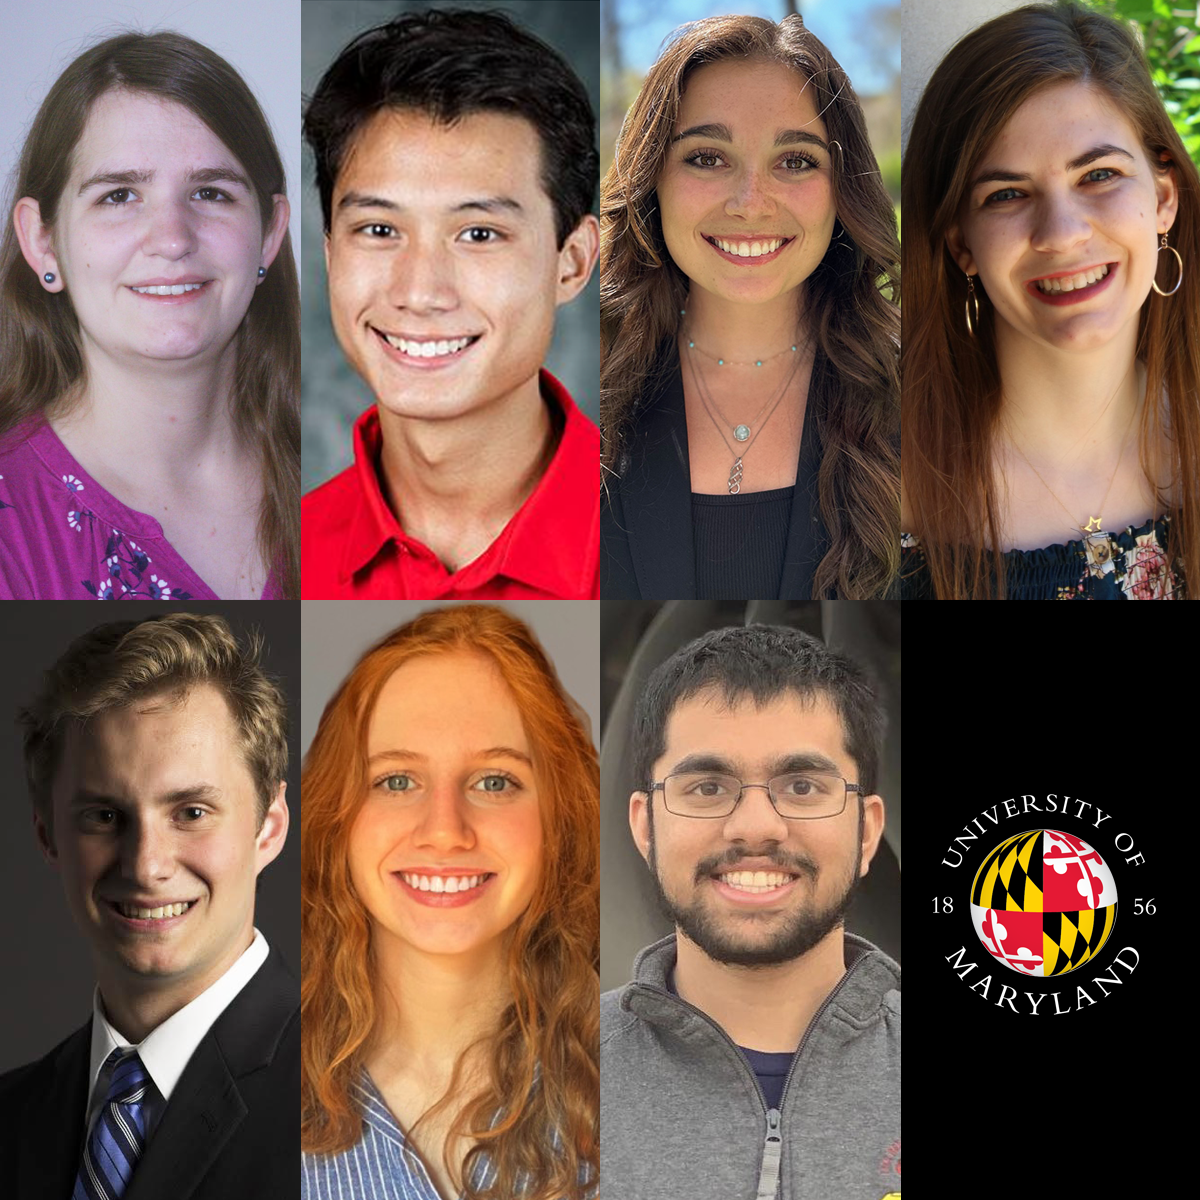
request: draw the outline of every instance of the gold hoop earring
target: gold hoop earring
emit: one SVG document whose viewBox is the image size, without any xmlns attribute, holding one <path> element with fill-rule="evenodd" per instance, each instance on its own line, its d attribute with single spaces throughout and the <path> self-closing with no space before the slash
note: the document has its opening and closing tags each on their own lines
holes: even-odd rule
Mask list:
<svg viewBox="0 0 1200 1200">
<path fill-rule="evenodd" d="M 970 336 L 975 337 L 975 327 L 980 321 L 980 311 L 978 297 L 974 289 L 974 276 L 967 274 L 968 290 L 965 306 L 966 322 Z M 972 304 L 974 308 L 974 319 L 972 319 Z"/>
<path fill-rule="evenodd" d="M 1161 296 L 1170 296 L 1177 292 L 1182 282 L 1183 274 L 1183 265 L 1181 257 L 1176 249 L 1168 245 L 1167 233 L 1162 233 L 1158 253 L 1165 249 L 1170 251 L 1176 258 L 1179 269 L 1179 276 L 1175 285 L 1170 291 L 1163 291 L 1158 285 L 1156 279 L 1152 279 L 1152 289 Z"/>
</svg>

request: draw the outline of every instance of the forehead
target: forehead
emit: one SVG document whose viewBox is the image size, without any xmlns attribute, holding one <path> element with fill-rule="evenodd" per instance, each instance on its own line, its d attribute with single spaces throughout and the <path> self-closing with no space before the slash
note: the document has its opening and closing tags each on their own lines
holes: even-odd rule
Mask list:
<svg viewBox="0 0 1200 1200">
<path fill-rule="evenodd" d="M 241 749 L 238 730 L 227 701 L 215 686 L 204 684 L 182 692 L 168 692 L 136 700 L 131 704 L 102 712 L 84 722 L 76 722 L 68 729 L 56 779 L 110 792 L 114 798 L 136 798 L 144 793 L 194 786 L 198 782 L 231 784 L 235 779 L 250 785 L 250 776 Z"/>
<path fill-rule="evenodd" d="M 773 139 L 779 129 L 807 130 L 827 139 L 826 127 L 818 112 L 814 90 L 809 80 L 796 70 L 776 62 L 759 60 L 724 60 L 699 67 L 689 76 L 681 102 L 677 132 L 694 125 L 720 122 L 729 125 L 736 140 Z"/>
<path fill-rule="evenodd" d="M 747 766 L 771 762 L 803 750 L 818 750 L 848 770 L 852 765 L 845 747 L 842 722 L 830 700 L 821 694 L 805 700 L 793 691 L 785 692 L 760 705 L 748 696 L 729 706 L 720 692 L 708 690 L 678 703 L 667 720 L 664 754 L 655 765 L 667 768 L 687 755 L 710 753 Z"/>
<path fill-rule="evenodd" d="M 354 137 L 335 182 L 334 199 L 350 191 L 375 195 L 403 206 L 449 207 L 465 200 L 507 193 L 528 207 L 540 199 L 548 212 L 550 200 L 541 187 L 541 140 L 533 124 L 521 116 L 490 112 L 472 113 L 447 125 L 417 110 L 382 110 L 365 123 Z"/>
<path fill-rule="evenodd" d="M 181 162 L 189 166 L 209 166 L 224 162 L 237 166 L 236 158 L 207 125 L 188 108 L 167 99 L 140 92 L 112 89 L 94 102 L 73 157 L 73 176 L 78 177 L 102 169 L 155 168 Z"/>
<path fill-rule="evenodd" d="M 1143 142 L 1131 122 L 1104 91 L 1084 83 L 1070 82 L 1042 89 L 1026 99 L 1004 126 L 981 157 L 980 168 L 1023 164 L 1043 156 L 1049 165 L 1061 167 L 1084 151 L 1100 145 L 1113 144 L 1136 155 Z"/>
<path fill-rule="evenodd" d="M 391 750 L 402 750 L 434 757 L 440 754 L 457 754 L 505 745 L 529 754 L 528 742 L 517 701 L 493 660 L 481 654 L 452 652 L 420 656 L 403 664 L 386 680 L 371 716 L 368 731 L 368 757 Z"/>
</svg>

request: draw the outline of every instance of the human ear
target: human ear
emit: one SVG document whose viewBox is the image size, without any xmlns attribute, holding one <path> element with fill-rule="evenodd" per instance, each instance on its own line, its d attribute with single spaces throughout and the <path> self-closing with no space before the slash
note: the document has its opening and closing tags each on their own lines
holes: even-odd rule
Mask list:
<svg viewBox="0 0 1200 1200">
<path fill-rule="evenodd" d="M 45 860 L 49 865 L 58 866 L 58 854 L 51 830 L 46 820 L 35 810 L 33 817 L 33 821 L 37 842 Z"/>
<path fill-rule="evenodd" d="M 859 872 L 860 877 L 866 875 L 870 864 L 878 848 L 885 822 L 884 802 L 880 796 L 873 794 L 863 798 L 863 830 L 862 853 Z"/>
<path fill-rule="evenodd" d="M 629 822 L 632 835 L 636 846 L 644 860 L 649 861 L 649 809 L 650 797 L 645 791 L 635 791 L 630 794 L 629 807 Z"/>
<path fill-rule="evenodd" d="M 978 274 L 978 270 L 970 250 L 964 241 L 960 225 L 956 223 L 947 230 L 945 238 L 947 248 L 961 270 L 968 275 Z"/>
<path fill-rule="evenodd" d="M 51 229 L 42 222 L 39 202 L 29 197 L 21 197 L 14 206 L 13 219 L 16 235 L 24 258 L 37 275 L 44 289 L 49 292 L 63 291 L 64 285 L 52 242 Z M 49 280 L 45 279 L 47 274 L 53 277 Z"/>
<path fill-rule="evenodd" d="M 1155 172 L 1156 207 L 1157 227 L 1159 234 L 1169 232 L 1175 221 L 1178 209 L 1179 194 L 1178 181 L 1174 165 L 1168 162 L 1165 170 Z"/>
<path fill-rule="evenodd" d="M 572 300 L 586 287 L 597 261 L 599 249 L 599 228 L 597 217 L 588 213 L 568 236 L 558 256 L 556 305 L 562 305 Z"/>
<path fill-rule="evenodd" d="M 289 824 L 289 813 L 285 797 L 287 782 L 280 782 L 275 795 L 268 809 L 256 839 L 256 875 L 260 872 L 276 858 L 283 849 Z"/>
<path fill-rule="evenodd" d="M 290 219 L 290 205 L 286 196 L 282 194 L 275 194 L 273 198 L 273 209 L 271 219 L 264 234 L 261 265 L 265 269 L 271 266 L 279 250 Z"/>
</svg>

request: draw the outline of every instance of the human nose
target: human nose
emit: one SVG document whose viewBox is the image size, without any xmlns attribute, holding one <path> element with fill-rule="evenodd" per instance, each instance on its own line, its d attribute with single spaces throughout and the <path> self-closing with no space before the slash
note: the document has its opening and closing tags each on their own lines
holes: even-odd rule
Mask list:
<svg viewBox="0 0 1200 1200">
<path fill-rule="evenodd" d="M 1078 200 L 1069 194 L 1060 194 L 1051 192 L 1043 197 L 1036 209 L 1036 222 L 1032 238 L 1032 244 L 1036 250 L 1048 253 L 1062 253 L 1090 237 L 1091 227 Z"/>
<path fill-rule="evenodd" d="M 169 832 L 160 828 L 153 820 L 130 822 L 123 834 L 121 848 L 121 864 L 124 875 L 141 886 L 151 886 L 156 882 L 170 877 L 174 868 L 174 848 Z"/>
<path fill-rule="evenodd" d="M 744 784 L 740 800 L 726 821 L 725 833 L 728 840 L 756 843 L 763 841 L 784 841 L 788 834 L 788 824 L 775 808 L 770 796 L 768 784 Z"/>
<path fill-rule="evenodd" d="M 761 216 L 773 210 L 774 204 L 768 176 L 756 169 L 748 168 L 741 171 L 736 177 L 734 189 L 726 204 L 726 213 L 731 216 L 750 217 Z"/>
<path fill-rule="evenodd" d="M 420 817 L 413 836 L 415 845 L 425 846 L 439 851 L 473 846 L 475 839 L 469 817 L 468 802 L 455 787 L 447 783 L 435 785 L 430 791 L 420 809 Z"/>
<path fill-rule="evenodd" d="M 420 313 L 449 311 L 456 307 L 458 302 L 453 263 L 444 248 L 414 237 L 396 258 L 390 283 L 390 301 L 396 308 Z"/>
<path fill-rule="evenodd" d="M 196 215 L 186 202 L 169 200 L 158 203 L 151 208 L 144 246 L 145 252 L 149 255 L 174 260 L 184 258 L 194 250 L 197 244 Z"/>
</svg>

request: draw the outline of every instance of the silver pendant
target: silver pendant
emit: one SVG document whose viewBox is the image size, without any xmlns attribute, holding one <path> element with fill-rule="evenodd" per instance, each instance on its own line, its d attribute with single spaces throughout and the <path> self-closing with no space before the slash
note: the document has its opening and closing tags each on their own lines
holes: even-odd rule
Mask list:
<svg viewBox="0 0 1200 1200">
<path fill-rule="evenodd" d="M 733 432 L 734 439 L 740 442 L 745 442 L 750 436 L 751 431 L 747 425 L 738 425 Z"/>
<path fill-rule="evenodd" d="M 742 460 L 739 456 L 735 462 L 731 471 L 728 483 L 728 489 L 730 494 L 738 494 L 740 491 L 740 484 L 742 477 Z"/>
</svg>

